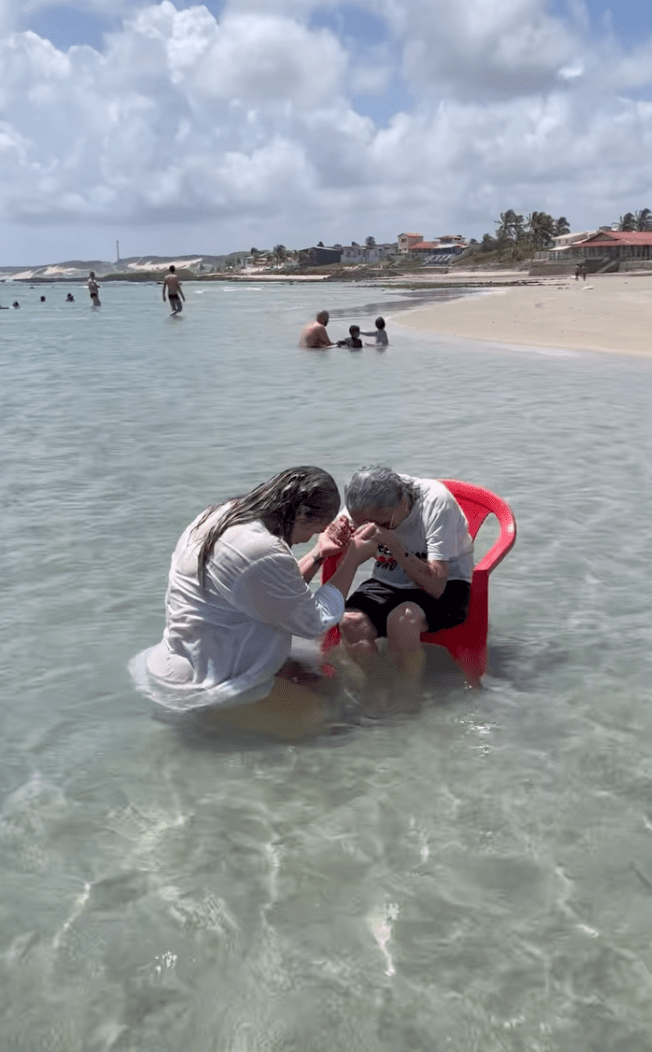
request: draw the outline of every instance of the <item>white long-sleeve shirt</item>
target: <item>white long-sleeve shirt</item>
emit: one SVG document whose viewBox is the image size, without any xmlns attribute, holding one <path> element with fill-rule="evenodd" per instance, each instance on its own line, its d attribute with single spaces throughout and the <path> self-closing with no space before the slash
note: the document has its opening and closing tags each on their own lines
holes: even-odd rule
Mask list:
<svg viewBox="0 0 652 1052">
<path fill-rule="evenodd" d="M 313 639 L 342 619 L 345 601 L 339 590 L 327 583 L 313 593 L 302 577 L 288 545 L 268 531 L 261 521 L 229 527 L 216 543 L 206 562 L 203 587 L 197 578 L 198 556 L 203 538 L 224 509 L 220 508 L 197 531 L 193 522 L 182 535 L 172 556 L 166 599 L 166 626 L 161 643 L 134 658 L 129 667 L 140 689 L 168 708 L 179 710 L 238 705 L 265 697 L 273 689 L 274 677 L 290 653 L 292 635 Z"/>
</svg>

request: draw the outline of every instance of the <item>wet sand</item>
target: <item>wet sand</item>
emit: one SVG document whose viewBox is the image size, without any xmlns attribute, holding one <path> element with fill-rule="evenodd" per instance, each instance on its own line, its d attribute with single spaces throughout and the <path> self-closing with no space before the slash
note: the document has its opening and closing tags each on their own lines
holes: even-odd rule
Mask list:
<svg viewBox="0 0 652 1052">
<path fill-rule="evenodd" d="M 652 273 L 590 276 L 586 283 L 567 277 L 539 279 L 539 284 L 490 289 L 461 299 L 449 300 L 401 314 L 393 324 L 428 332 L 504 344 L 592 350 L 652 356 Z"/>
</svg>

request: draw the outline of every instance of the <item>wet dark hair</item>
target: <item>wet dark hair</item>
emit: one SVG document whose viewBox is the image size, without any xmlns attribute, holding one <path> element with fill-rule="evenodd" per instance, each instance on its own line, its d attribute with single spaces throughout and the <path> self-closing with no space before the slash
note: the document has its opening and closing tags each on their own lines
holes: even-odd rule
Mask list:
<svg viewBox="0 0 652 1052">
<path fill-rule="evenodd" d="M 292 532 L 297 517 L 302 516 L 308 521 L 333 520 L 340 509 L 340 496 L 338 488 L 332 476 L 320 468 L 312 466 L 299 466 L 281 472 L 243 496 L 233 498 L 203 539 L 198 558 L 198 577 L 200 584 L 204 584 L 205 566 L 217 540 L 231 526 L 250 522 L 260 519 L 271 533 L 290 544 Z M 198 530 L 223 504 L 217 504 L 207 508 L 193 529 Z"/>
<path fill-rule="evenodd" d="M 385 319 L 381 316 L 380 316 L 375 320 L 375 324 L 378 329 L 384 329 L 385 327 Z"/>
<path fill-rule="evenodd" d="M 169 272 L 175 273 L 175 267 L 174 265 L 170 265 L 169 268 Z"/>
</svg>

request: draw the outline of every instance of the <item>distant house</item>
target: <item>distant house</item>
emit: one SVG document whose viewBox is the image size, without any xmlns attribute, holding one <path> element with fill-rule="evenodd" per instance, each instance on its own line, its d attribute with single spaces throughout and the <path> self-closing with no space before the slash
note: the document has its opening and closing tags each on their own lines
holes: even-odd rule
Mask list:
<svg viewBox="0 0 652 1052">
<path fill-rule="evenodd" d="M 573 254 L 587 260 L 602 260 L 606 263 L 612 261 L 643 260 L 652 260 L 652 231 L 634 231 L 630 232 L 601 229 L 586 239 L 573 244 Z"/>
<path fill-rule="evenodd" d="M 422 241 L 412 244 L 409 251 L 410 256 L 421 257 L 424 262 L 435 265 L 447 265 L 467 247 L 467 240 L 461 235 L 450 235 L 446 234 L 439 237 L 432 241 Z"/>
<path fill-rule="evenodd" d="M 574 262 L 580 258 L 576 248 L 577 243 L 585 241 L 596 233 L 595 229 L 581 232 L 571 232 L 567 234 L 554 236 L 552 240 L 552 247 L 540 250 L 535 253 L 535 259 L 561 263 L 567 263 Z"/>
<path fill-rule="evenodd" d="M 342 262 L 351 264 L 362 263 L 371 263 L 394 256 L 397 251 L 397 246 L 396 242 L 391 243 L 375 244 L 370 246 L 362 245 L 352 242 L 350 246 L 344 246 L 342 249 Z"/>
<path fill-rule="evenodd" d="M 437 247 L 435 242 L 429 242 L 421 240 L 410 245 L 409 254 L 417 256 L 422 255 L 430 255 Z"/>
<path fill-rule="evenodd" d="M 423 234 L 419 233 L 403 233 L 398 235 L 397 241 L 399 254 L 409 254 L 412 245 L 423 241 Z"/>
<path fill-rule="evenodd" d="M 342 256 L 342 246 L 337 246 L 329 247 L 319 246 L 308 248 L 309 260 L 309 265 L 314 266 L 321 266 L 341 262 Z"/>
<path fill-rule="evenodd" d="M 462 249 L 467 247 L 467 240 L 461 235 L 451 235 L 447 234 L 445 235 L 440 235 L 436 240 L 439 246 L 444 247 L 448 245 L 453 246 L 461 246 Z"/>
</svg>

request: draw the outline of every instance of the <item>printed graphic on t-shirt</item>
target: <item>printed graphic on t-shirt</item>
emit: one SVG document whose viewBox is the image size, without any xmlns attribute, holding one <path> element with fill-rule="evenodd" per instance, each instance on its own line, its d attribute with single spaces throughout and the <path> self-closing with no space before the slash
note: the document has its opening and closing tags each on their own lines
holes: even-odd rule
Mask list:
<svg viewBox="0 0 652 1052">
<path fill-rule="evenodd" d="M 386 582 L 394 586 L 407 586 L 414 587 L 415 585 L 412 580 L 399 565 L 389 550 L 384 545 L 379 545 L 374 570 L 373 576 Z M 418 552 L 407 553 L 414 555 L 418 558 L 427 561 L 427 551 L 416 551 Z"/>
</svg>

